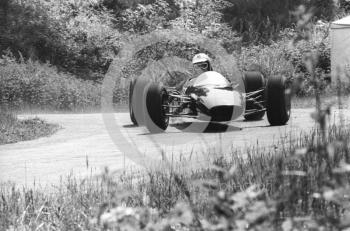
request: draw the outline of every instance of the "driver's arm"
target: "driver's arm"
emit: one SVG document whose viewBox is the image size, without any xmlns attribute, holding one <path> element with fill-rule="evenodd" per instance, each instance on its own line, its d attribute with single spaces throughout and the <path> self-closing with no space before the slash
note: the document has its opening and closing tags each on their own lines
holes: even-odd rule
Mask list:
<svg viewBox="0 0 350 231">
<path fill-rule="evenodd" d="M 177 91 L 181 92 L 183 88 L 183 87 L 188 80 L 189 79 L 184 79 L 186 80 L 182 80 L 175 88 Z"/>
</svg>

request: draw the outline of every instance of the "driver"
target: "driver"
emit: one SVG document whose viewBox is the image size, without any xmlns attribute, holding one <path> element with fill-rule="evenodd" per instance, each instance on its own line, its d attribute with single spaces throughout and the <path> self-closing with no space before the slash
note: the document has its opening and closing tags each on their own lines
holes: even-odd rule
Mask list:
<svg viewBox="0 0 350 231">
<path fill-rule="evenodd" d="M 176 87 L 177 90 L 182 91 L 186 91 L 187 87 L 190 86 L 192 81 L 197 77 L 203 73 L 209 71 L 213 71 L 213 69 L 211 65 L 211 60 L 208 55 L 207 55 L 204 53 L 199 53 L 195 55 L 192 60 L 193 68 L 193 77 L 183 81 Z"/>
<path fill-rule="evenodd" d="M 203 73 L 207 71 L 213 71 L 211 64 L 211 60 L 210 60 L 209 56 L 203 53 L 198 53 L 200 54 L 197 54 L 193 57 L 192 62 L 194 69 L 196 75 L 198 76 Z"/>
</svg>

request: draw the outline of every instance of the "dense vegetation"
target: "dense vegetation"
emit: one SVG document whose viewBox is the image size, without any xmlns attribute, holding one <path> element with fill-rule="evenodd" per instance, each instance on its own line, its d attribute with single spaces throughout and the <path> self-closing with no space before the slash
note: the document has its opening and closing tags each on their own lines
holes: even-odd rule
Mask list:
<svg viewBox="0 0 350 231">
<path fill-rule="evenodd" d="M 59 126 L 54 124 L 50 124 L 38 118 L 34 118 L 22 120 L 17 119 L 15 115 L 4 111 L 0 111 L 0 145 L 17 142 L 36 139 L 36 138 L 48 136 L 52 134 L 58 130 Z"/>
<path fill-rule="evenodd" d="M 95 88 L 92 93 L 98 92 L 100 83 L 113 59 L 124 45 L 123 41 L 131 36 L 144 34 L 157 30 L 168 30 L 174 28 L 180 28 L 212 38 L 218 39 L 223 46 L 239 58 L 243 55 L 250 56 L 258 51 L 260 61 L 268 59 L 263 55 L 276 52 L 281 55 L 273 66 L 283 66 L 290 61 L 293 65 L 288 69 L 288 75 L 293 78 L 299 74 L 307 79 L 302 62 L 302 54 L 311 50 L 319 50 L 321 57 L 319 64 L 320 74 L 327 74 L 330 68 L 329 53 L 328 22 L 333 19 L 342 15 L 348 11 L 349 3 L 344 0 L 335 3 L 330 0 L 325 1 L 315 0 L 310 1 L 302 0 L 295 1 L 287 0 L 274 1 L 268 0 L 254 0 L 250 1 L 232 0 L 205 0 L 201 1 L 187 0 L 147 0 L 124 1 L 120 0 L 102 0 L 82 1 L 64 0 L 58 1 L 3 0 L 0 4 L 0 54 L 13 57 L 22 65 L 36 63 L 37 67 L 42 65 L 45 73 L 49 70 L 52 79 L 61 78 L 50 85 L 52 91 L 61 91 L 65 100 L 59 105 L 46 102 L 47 107 L 70 110 L 73 107 L 61 105 L 86 105 L 89 101 L 92 108 L 99 100 L 99 94 L 83 99 L 87 91 L 91 91 L 93 84 Z M 321 41 L 315 39 L 306 43 L 298 44 L 291 50 L 288 44 L 295 35 L 296 22 L 294 13 L 299 4 L 304 4 L 308 7 L 313 7 L 313 26 L 316 33 L 321 33 L 325 39 Z M 61 84 L 55 85 L 55 82 L 72 82 L 71 76 L 85 81 L 74 82 L 71 88 L 76 94 L 81 95 L 82 102 L 77 103 L 76 99 L 71 99 L 69 91 L 66 96 Z M 119 89 L 116 94 L 116 101 L 125 101 L 127 91 Z M 0 103 L 8 103 L 7 91 L 2 89 L 0 93 Z M 250 65 L 251 60 L 244 60 L 240 64 L 243 69 Z M 16 67 L 14 65 L 4 68 L 4 64 L 0 67 L 0 72 Z M 310 89 L 304 88 L 300 94 L 310 94 Z M 317 20 L 323 20 L 324 24 L 316 24 Z M 20 82 L 21 76 L 12 76 Z M 12 86 L 1 85 L 9 90 Z M 5 64 L 4 57 L 0 62 Z M 0 74 L 4 78 L 6 73 Z"/>
<path fill-rule="evenodd" d="M 27 60 L 16 61 L 14 57 L 7 56 L 3 56 L 0 74 L 0 99 L 2 108 L 9 110 L 14 109 L 25 109 L 25 105 L 30 105 L 32 109 L 47 110 L 74 110 L 85 109 L 91 107 L 97 107 L 99 104 L 99 91 L 97 84 L 78 79 L 70 74 L 64 73 L 59 73 L 55 67 L 47 63 L 42 64 L 37 61 Z"/>
</svg>

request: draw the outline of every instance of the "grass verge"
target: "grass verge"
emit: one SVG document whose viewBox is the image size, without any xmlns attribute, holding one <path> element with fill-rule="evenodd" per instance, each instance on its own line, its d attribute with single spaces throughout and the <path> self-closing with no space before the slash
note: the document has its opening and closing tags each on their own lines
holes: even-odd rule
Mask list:
<svg viewBox="0 0 350 231">
<path fill-rule="evenodd" d="M 96 83 L 75 78 L 72 74 L 60 72 L 57 68 L 46 63 L 45 64 L 30 60 L 26 61 L 16 61 L 12 56 L 3 56 L 0 60 L 0 106 L 9 108 L 15 110 L 25 109 L 27 107 L 40 109 L 70 111 L 88 108 L 99 108 L 100 100 L 100 86 Z"/>
<path fill-rule="evenodd" d="M 58 125 L 46 123 L 46 122 L 38 118 L 19 120 L 17 118 L 14 114 L 6 112 L 0 112 L 0 145 L 22 141 L 31 140 L 41 137 L 49 136 L 54 133 L 59 129 Z"/>
<path fill-rule="evenodd" d="M 335 94 L 330 94 L 328 95 L 323 95 L 321 96 L 321 100 L 325 106 L 332 106 L 336 108 L 348 109 L 350 105 L 350 97 L 347 93 L 347 95 L 343 95 L 339 97 Z M 316 101 L 314 96 L 303 96 L 299 97 L 295 95 L 292 99 L 292 108 L 315 108 L 316 104 Z"/>
<path fill-rule="evenodd" d="M 174 165 L 162 167 L 158 169 L 134 174 L 114 175 L 108 172 L 101 176 L 88 178 L 82 181 L 69 177 L 50 191 L 36 187 L 29 189 L 21 189 L 10 184 L 1 184 L 0 189 L 0 228 L 4 230 L 8 229 L 21 230 L 31 229 L 36 230 L 201 230 L 328 230 L 340 230 L 349 226 L 349 179 L 350 150 L 349 146 L 350 128 L 345 125 L 333 125 L 324 130 L 318 129 L 290 138 L 291 142 L 281 142 L 274 148 L 251 147 L 242 152 L 234 150 L 216 154 L 213 158 L 211 167 L 186 172 Z"/>
</svg>

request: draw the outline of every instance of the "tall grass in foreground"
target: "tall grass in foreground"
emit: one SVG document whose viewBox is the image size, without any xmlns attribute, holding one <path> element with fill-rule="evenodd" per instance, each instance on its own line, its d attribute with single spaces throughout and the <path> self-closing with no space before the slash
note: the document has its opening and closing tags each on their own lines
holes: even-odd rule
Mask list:
<svg viewBox="0 0 350 231">
<path fill-rule="evenodd" d="M 91 177 L 84 180 L 76 180 L 73 176 L 63 180 L 60 184 L 49 190 L 35 186 L 30 189 L 16 187 L 10 184 L 1 184 L 0 189 L 0 229 L 27 230 L 180 230 L 292 230 L 292 227 L 298 230 L 333 229 L 341 229 L 349 226 L 349 174 L 350 152 L 349 143 L 350 131 L 347 126 L 330 125 L 326 133 L 319 129 L 315 129 L 292 139 L 291 143 L 280 144 L 273 149 L 251 148 L 243 152 L 234 150 L 230 153 L 218 153 L 214 159 L 212 167 L 194 170 L 186 172 L 176 166 L 161 168 L 157 170 L 136 172 L 138 176 L 131 174 L 114 175 L 108 172 L 98 177 Z"/>
</svg>

